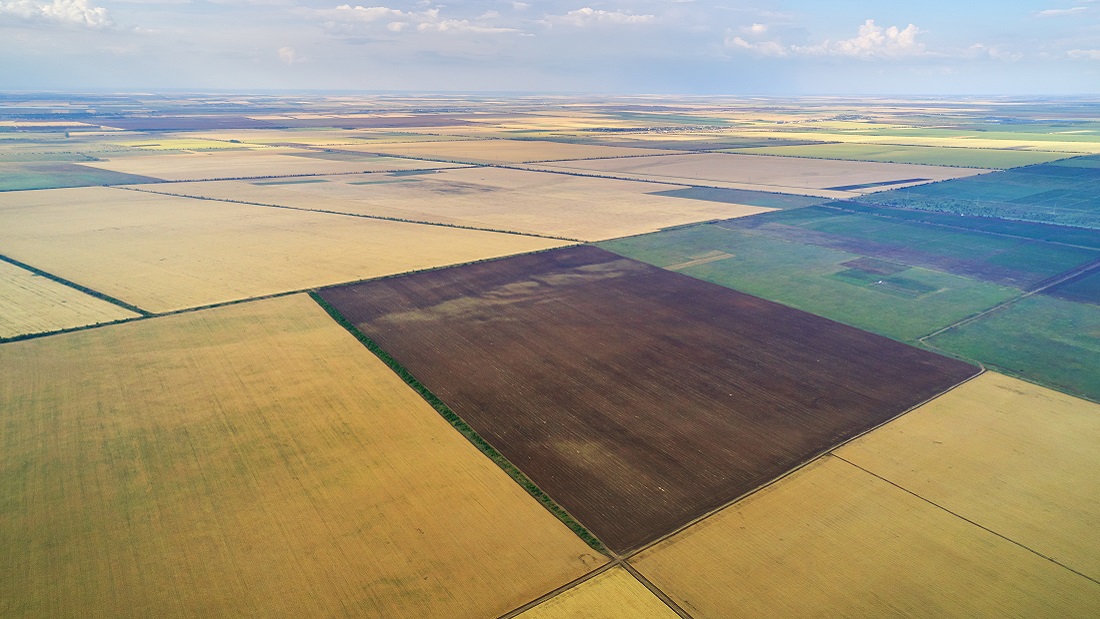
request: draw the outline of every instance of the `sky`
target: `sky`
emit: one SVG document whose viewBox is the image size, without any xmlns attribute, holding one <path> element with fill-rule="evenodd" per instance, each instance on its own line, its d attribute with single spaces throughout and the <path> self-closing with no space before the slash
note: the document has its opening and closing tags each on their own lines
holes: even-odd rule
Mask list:
<svg viewBox="0 0 1100 619">
<path fill-rule="evenodd" d="M 914 95 L 1064 95 L 1100 93 L 1100 0 L 925 0 L 921 2 L 774 0 L 621 0 L 477 1 L 319 0 L 0 0 L 0 90 L 144 90 L 173 89 L 248 91 L 301 89 L 350 91 L 634 93 L 656 94 L 823 95 L 897 94 Z"/>
</svg>

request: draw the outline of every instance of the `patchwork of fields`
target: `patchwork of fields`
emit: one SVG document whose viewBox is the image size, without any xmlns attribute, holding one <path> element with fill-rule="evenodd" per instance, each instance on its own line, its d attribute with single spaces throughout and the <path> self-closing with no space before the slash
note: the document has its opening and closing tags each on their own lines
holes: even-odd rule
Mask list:
<svg viewBox="0 0 1100 619">
<path fill-rule="evenodd" d="M 1100 614 L 1100 450 L 1100 108 L 1086 100 L 1038 102 L 629 97 L 604 99 L 374 96 L 87 96 L 64 100 L 8 93 L 0 102 L 0 558 L 0 617 L 260 616 L 485 619 L 807 617 L 1094 617 Z"/>
</svg>

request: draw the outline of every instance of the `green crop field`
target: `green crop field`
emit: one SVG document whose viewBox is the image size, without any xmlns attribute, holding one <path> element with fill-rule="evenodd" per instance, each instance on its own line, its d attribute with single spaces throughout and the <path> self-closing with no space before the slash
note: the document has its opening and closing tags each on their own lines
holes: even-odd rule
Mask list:
<svg viewBox="0 0 1100 619">
<path fill-rule="evenodd" d="M 605 242 L 600 245 L 608 250 L 662 267 L 671 267 L 683 273 L 897 339 L 912 341 L 1014 296 L 1019 290 L 923 268 L 905 268 L 891 275 L 873 275 L 866 270 L 844 264 L 860 258 L 861 254 L 812 245 L 800 244 L 729 228 L 724 222 Z M 679 268 L 675 266 L 714 253 L 725 253 L 731 257 Z"/>
<path fill-rule="evenodd" d="M 829 143 L 825 144 L 730 149 L 726 152 L 814 158 L 933 165 L 1001 169 L 1048 162 L 1072 156 L 1068 154 L 1030 151 L 946 147 L 904 146 L 851 143 Z"/>
<path fill-rule="evenodd" d="M 937 348 L 976 360 L 1005 372 L 1100 402 L 1100 315 L 1100 306 L 1074 302 L 1043 295 L 1033 295 L 973 321 L 929 339 L 928 343 Z"/>
<path fill-rule="evenodd" d="M 0 163 L 0 191 L 10 191 L 64 188 L 120 184 L 156 182 L 156 179 L 94 168 L 65 162 L 32 162 L 28 163 Z"/>
</svg>

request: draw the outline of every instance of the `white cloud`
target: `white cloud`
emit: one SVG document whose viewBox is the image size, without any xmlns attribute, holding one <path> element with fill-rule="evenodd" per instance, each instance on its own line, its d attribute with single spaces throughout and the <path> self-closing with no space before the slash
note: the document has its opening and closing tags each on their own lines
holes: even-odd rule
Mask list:
<svg viewBox="0 0 1100 619">
<path fill-rule="evenodd" d="M 1095 60 L 1100 60 L 1100 49 L 1074 49 L 1067 52 L 1068 56 L 1072 58 Z"/>
<path fill-rule="evenodd" d="M 1081 6 L 1075 6 L 1075 7 L 1063 9 L 1050 9 L 1039 11 L 1035 14 L 1042 17 L 1067 15 L 1074 14 L 1089 10 L 1089 7 Z"/>
<path fill-rule="evenodd" d="M 49 3 L 32 0 L 0 0 L 0 15 L 13 15 L 29 21 L 36 21 L 94 28 L 104 28 L 112 26 L 113 22 L 105 8 L 90 5 L 88 0 L 53 0 Z"/>
<path fill-rule="evenodd" d="M 768 28 L 765 24 L 753 23 L 752 25 L 746 28 L 746 31 L 757 35 L 767 33 Z"/>
<path fill-rule="evenodd" d="M 546 15 L 542 21 L 547 25 L 567 25 L 577 27 L 583 27 L 600 24 L 641 24 L 655 21 L 655 16 L 651 14 L 643 15 L 620 11 L 609 11 L 587 7 L 570 11 L 563 15 Z"/>
<path fill-rule="evenodd" d="M 281 61 L 289 65 L 294 64 L 297 60 L 296 52 L 293 47 L 285 46 L 278 49 L 277 53 Z"/>
<path fill-rule="evenodd" d="M 372 24 L 376 22 L 387 21 L 385 28 L 390 31 L 396 33 L 412 30 L 423 33 L 437 32 L 442 33 L 475 33 L 480 34 L 515 33 L 521 31 L 514 28 L 496 27 L 483 21 L 500 16 L 492 12 L 484 14 L 475 20 L 446 18 L 441 16 L 439 8 L 426 9 L 422 11 L 404 11 L 383 6 L 367 7 L 359 5 L 353 7 L 347 4 L 328 10 L 318 10 L 316 14 L 329 20 L 333 24 Z"/>
<path fill-rule="evenodd" d="M 867 19 L 858 29 L 857 37 L 836 41 L 826 40 L 819 44 L 807 45 L 785 44 L 780 40 L 749 41 L 739 36 L 727 37 L 724 42 L 727 48 L 751 52 L 759 55 L 776 57 L 795 56 L 839 56 L 868 59 L 912 57 L 926 55 L 925 46 L 916 40 L 921 30 L 911 23 L 903 30 L 894 25 L 886 28 L 876 25 L 874 20 Z M 747 30 L 754 34 L 763 34 L 767 30 L 757 30 L 754 25 Z"/>
<path fill-rule="evenodd" d="M 521 11 L 531 7 L 532 6 L 528 3 L 516 1 L 513 1 L 512 4 L 514 10 Z"/>
<path fill-rule="evenodd" d="M 1025 54 L 1005 50 L 997 46 L 989 46 L 979 43 L 975 43 L 969 47 L 963 55 L 969 57 L 986 57 L 997 60 L 1010 61 L 1017 61 L 1023 58 Z"/>
<path fill-rule="evenodd" d="M 465 19 L 460 20 L 454 19 L 443 19 L 441 20 L 421 23 L 417 26 L 417 30 L 421 32 L 451 32 L 462 33 L 466 32 L 484 34 L 507 33 L 519 32 L 519 30 L 512 28 L 495 27 L 477 24 Z"/>
</svg>

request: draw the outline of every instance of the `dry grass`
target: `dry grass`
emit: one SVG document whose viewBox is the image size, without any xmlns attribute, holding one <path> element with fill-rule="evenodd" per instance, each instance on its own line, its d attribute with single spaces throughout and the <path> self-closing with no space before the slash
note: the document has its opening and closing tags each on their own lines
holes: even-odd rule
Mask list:
<svg viewBox="0 0 1100 619">
<path fill-rule="evenodd" d="M 989 372 L 837 451 L 839 455 L 919 495 L 1094 578 L 1100 579 L 1100 485 L 1095 481 L 1100 462 L 1100 405 L 1095 404 L 1009 377 Z"/>
<path fill-rule="evenodd" d="M 271 204 L 512 231 L 592 241 L 651 232 L 666 227 L 707 220 L 734 218 L 772 210 L 768 208 L 648 195 L 655 192 L 678 188 L 674 186 L 494 168 L 476 168 L 440 171 L 430 174 L 395 177 L 380 175 L 326 177 L 326 182 L 272 185 L 228 181 L 181 184 L 159 189 L 182 195 L 232 199 Z"/>
<path fill-rule="evenodd" d="M 516 619 L 676 619 L 680 617 L 622 567 L 614 567 L 518 615 Z"/>
<path fill-rule="evenodd" d="M 495 139 L 491 140 L 479 140 L 428 142 L 400 144 L 383 144 L 354 147 L 355 150 L 388 154 L 477 163 L 516 163 L 542 161 L 649 155 L 671 152 L 662 150 L 574 144 L 536 141 Z"/>
<path fill-rule="evenodd" d="M 645 552 L 630 562 L 696 619 L 726 618 L 734 608 L 740 617 L 961 617 L 1094 617 L 1100 615 L 1100 585 L 1013 544 L 832 456 L 826 457 Z"/>
<path fill-rule="evenodd" d="M 826 197 L 845 197 L 852 192 L 829 190 L 834 187 L 920 178 L 934 180 L 940 180 L 974 175 L 985 170 L 949 168 L 934 166 L 870 162 L 819 160 L 719 153 L 706 153 L 654 157 L 630 158 L 556 163 L 544 166 L 548 169 L 568 169 L 648 180 L 686 182 L 732 188 L 818 195 Z M 916 183 L 907 183 L 867 189 L 861 191 L 875 191 L 905 186 Z"/>
<path fill-rule="evenodd" d="M 45 332 L 112 321 L 136 316 L 136 314 L 116 305 L 85 294 L 79 291 L 5 262 L 0 262 L 0 338 L 9 338 L 21 335 Z"/>
<path fill-rule="evenodd" d="M 561 246 L 562 242 L 531 237 L 342 216 L 164 196 L 109 188 L 85 188 L 0 194 L 0 245 L 10 257 L 153 312 L 161 312 L 488 258 Z"/>
<path fill-rule="evenodd" d="M 459 434 L 394 374 L 306 297 L 297 295 L 0 346 L 0 506 L 0 615 L 7 617 L 282 617 L 493 618 L 578 577 L 604 561 Z"/>
<path fill-rule="evenodd" d="M 403 159 L 364 156 L 361 161 L 338 161 L 299 155 L 312 155 L 314 151 L 289 148 L 272 147 L 255 150 L 231 150 L 112 158 L 106 161 L 86 162 L 87 166 L 167 180 L 194 180 L 301 175 L 310 174 L 328 174 L 437 168 L 449 165 Z"/>
</svg>

